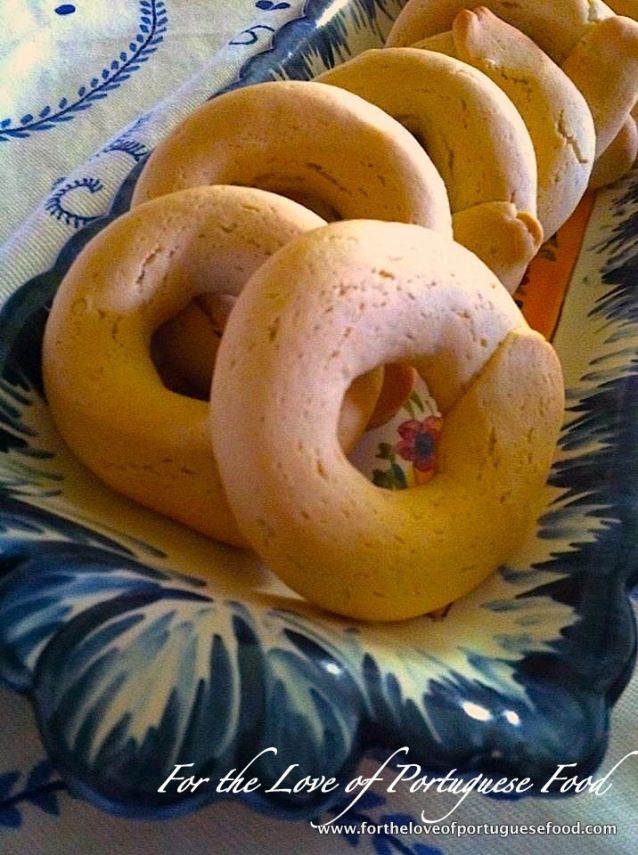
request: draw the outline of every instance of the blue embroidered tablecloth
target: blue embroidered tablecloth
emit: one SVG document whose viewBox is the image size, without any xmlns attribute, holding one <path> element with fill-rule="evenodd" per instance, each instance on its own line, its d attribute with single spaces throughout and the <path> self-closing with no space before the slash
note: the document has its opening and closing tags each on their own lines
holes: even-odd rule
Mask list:
<svg viewBox="0 0 638 855">
<path fill-rule="evenodd" d="M 308 77 L 327 64 L 343 59 L 345 42 L 357 44 L 358 32 L 384 31 L 403 3 L 366 0 L 315 2 L 264 0 L 220 3 L 209 0 L 77 0 L 73 4 L 46 0 L 4 0 L 0 5 L 0 174 L 2 178 L 0 238 L 6 242 L 0 256 L 0 298 L 8 297 L 25 280 L 48 268 L 71 234 L 104 213 L 127 174 L 194 107 L 241 76 L 256 80 L 267 66 L 278 62 L 282 75 Z M 145 853 L 328 852 L 427 853 L 526 852 L 633 853 L 638 845 L 635 787 L 638 757 L 627 755 L 638 750 L 638 681 L 634 680 L 613 711 L 610 747 L 598 777 L 619 764 L 606 794 L 584 793 L 572 798 L 499 801 L 471 794 L 450 817 L 460 826 L 490 825 L 499 832 L 437 835 L 415 831 L 422 811 L 429 817 L 443 816 L 454 804 L 441 795 L 403 792 L 392 796 L 377 785 L 357 804 L 358 820 L 383 827 L 373 834 L 346 828 L 327 839 L 306 823 L 266 818 L 235 802 L 217 803 L 189 816 L 165 822 L 141 822 L 115 818 L 72 796 L 45 756 L 27 700 L 4 688 L 0 692 L 0 853 L 6 855 L 64 853 Z M 548 834 L 505 833 L 510 825 L 615 824 L 616 834 L 571 837 Z M 271 51 L 275 34 L 290 21 L 298 22 L 286 54 Z M 293 46 L 318 29 L 326 31 L 310 52 L 297 59 Z M 362 773 L 375 769 L 375 761 L 367 760 Z"/>
</svg>

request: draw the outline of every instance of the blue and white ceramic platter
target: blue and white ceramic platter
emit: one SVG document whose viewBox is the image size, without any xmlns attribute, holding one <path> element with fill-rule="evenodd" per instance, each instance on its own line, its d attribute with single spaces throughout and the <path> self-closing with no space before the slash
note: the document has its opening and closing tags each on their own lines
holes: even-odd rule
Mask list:
<svg viewBox="0 0 638 855">
<path fill-rule="evenodd" d="M 638 172 L 598 196 L 555 337 L 568 391 L 565 424 L 535 533 L 508 565 L 445 613 L 391 625 L 355 624 L 323 614 L 291 593 L 249 554 L 209 541 L 114 494 L 77 463 L 57 435 L 42 394 L 39 347 L 51 297 L 77 252 L 110 218 L 91 221 L 65 245 L 52 269 L 28 282 L 5 304 L 0 320 L 0 677 L 31 699 L 47 753 L 73 791 L 110 811 L 132 816 L 159 817 L 188 811 L 221 796 L 209 787 L 191 793 L 157 792 L 176 764 L 189 763 L 193 775 L 215 779 L 259 756 L 251 770 L 264 786 L 241 798 L 274 816 L 315 816 L 344 794 L 264 792 L 292 763 L 299 774 L 351 780 L 362 756 L 408 746 L 411 760 L 429 770 L 494 771 L 545 782 L 558 763 L 578 762 L 582 777 L 595 769 L 606 748 L 610 708 L 626 684 L 633 665 L 636 639 L 628 592 L 636 576 L 636 467 L 638 301 L 634 292 L 638 269 Z M 277 31 L 270 48 L 248 60 L 236 85 L 285 76 L 306 78 L 366 47 L 379 45 L 400 2 L 309 3 L 310 11 Z M 126 211 L 139 166 L 121 187 L 110 216 Z"/>
</svg>

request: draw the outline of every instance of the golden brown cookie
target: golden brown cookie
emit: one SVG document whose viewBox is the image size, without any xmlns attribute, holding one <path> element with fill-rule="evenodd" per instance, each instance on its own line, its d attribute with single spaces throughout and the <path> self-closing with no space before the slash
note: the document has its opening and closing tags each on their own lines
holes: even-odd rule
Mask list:
<svg viewBox="0 0 638 855">
<path fill-rule="evenodd" d="M 451 221 L 447 195 L 441 177 L 421 147 L 401 125 L 377 107 L 348 92 L 314 82 L 280 81 L 237 89 L 211 100 L 184 120 L 154 151 L 140 176 L 133 198 L 133 205 L 182 188 L 206 184 L 239 184 L 259 187 L 295 198 L 316 209 L 332 211 L 335 218 L 364 217 L 418 223 L 451 235 Z"/>
<path fill-rule="evenodd" d="M 615 16 L 590 27 L 562 64 L 564 70 L 582 92 L 592 113 L 596 130 L 596 151 L 597 157 L 610 145 L 634 107 L 638 96 L 638 23 L 628 18 Z"/>
<path fill-rule="evenodd" d="M 224 495 L 208 432 L 208 404 L 170 391 L 163 384 L 150 356 L 150 339 L 155 330 L 203 293 L 222 293 L 236 296 L 254 270 L 293 237 L 325 223 L 317 215 L 285 198 L 256 189 L 218 186 L 194 188 L 155 200 L 118 218 L 87 244 L 66 275 L 54 299 L 43 341 L 43 370 L 47 400 L 59 431 L 79 459 L 112 488 L 207 535 L 239 545 L 242 541 Z M 250 407 L 242 418 L 253 420 Z"/>
<path fill-rule="evenodd" d="M 349 90 L 373 103 L 402 123 L 423 145 L 445 182 L 452 212 L 455 238 L 477 254 L 495 271 L 510 292 L 518 285 L 529 262 L 540 246 L 543 232 L 535 221 L 537 185 L 535 156 L 530 136 L 517 110 L 500 89 L 483 74 L 459 60 L 438 53 L 410 48 L 397 48 L 392 50 L 371 50 L 319 76 L 319 81 Z M 480 224 L 485 206 L 490 206 L 490 225 L 497 232 L 494 240 L 486 241 L 482 228 L 457 230 L 457 216 L 471 217 Z M 494 204 L 503 205 L 506 215 L 498 226 L 496 214 L 502 209 Z M 518 241 L 511 233 L 512 226 L 527 239 Z M 484 253 L 486 242 L 491 252 Z M 520 215 L 519 224 L 513 221 Z"/>
<path fill-rule="evenodd" d="M 504 0 L 485 0 L 480 5 L 529 36 L 553 61 L 559 64 L 582 92 L 593 115 L 597 135 L 596 152 L 597 157 L 609 146 L 635 104 L 638 90 L 638 23 L 630 18 L 615 15 L 613 9 L 600 0 L 546 0 L 542 3 L 515 3 Z M 388 37 L 387 46 L 412 44 L 450 30 L 455 17 L 461 10 L 479 8 L 466 0 L 410 0 L 399 15 Z M 440 36 L 439 43 L 444 50 L 449 41 L 445 36 Z"/>
<path fill-rule="evenodd" d="M 235 299 L 228 294 L 202 294 L 158 329 L 151 339 L 151 356 L 165 385 L 175 392 L 208 401 L 216 356 L 223 331 Z M 349 450 L 367 428 L 384 424 L 404 402 L 412 390 L 412 386 L 408 387 L 408 378 L 396 366 L 388 366 L 387 370 L 382 366 L 354 380 L 344 399 L 339 426 L 339 437 L 345 450 Z"/>
<path fill-rule="evenodd" d="M 592 117 L 586 101 L 574 83 L 528 36 L 500 19 L 485 7 L 477 7 L 474 11 L 462 10 L 454 20 L 451 32 L 418 42 L 416 46 L 435 50 L 437 44 L 487 75 L 509 98 L 522 116 L 533 143 L 538 169 L 538 217 L 547 238 L 553 235 L 574 211 L 587 187 L 594 161 L 596 138 Z"/>
<path fill-rule="evenodd" d="M 474 9 L 479 5 L 487 8 L 500 18 L 525 33 L 546 53 L 559 64 L 565 59 L 585 32 L 595 23 L 613 15 L 613 11 L 601 0 L 543 0 L 539 2 L 512 2 L 508 0 L 481 0 L 480 4 L 465 0 L 409 0 L 395 21 L 386 41 L 387 46 L 406 46 L 431 36 L 451 30 L 454 18 L 462 9 Z"/>
<path fill-rule="evenodd" d="M 439 608 L 470 591 L 512 554 L 534 520 L 541 489 L 545 483 L 562 418 L 563 395 L 560 365 L 551 345 L 531 329 L 492 272 L 466 249 L 425 228 L 395 223 L 349 221 L 331 224 L 289 243 L 255 273 L 237 301 L 221 345 L 212 389 L 211 430 L 222 478 L 242 532 L 269 567 L 293 589 L 324 609 L 354 618 L 387 621 L 412 617 Z M 385 491 L 366 480 L 346 459 L 336 439 L 340 403 L 351 380 L 374 366 L 395 361 L 412 363 L 426 381 L 444 418 L 437 474 L 425 485 L 401 491 Z M 250 423 L 241 418 L 249 401 L 254 416 Z M 267 330 L 277 327 L 275 342 Z"/>
</svg>

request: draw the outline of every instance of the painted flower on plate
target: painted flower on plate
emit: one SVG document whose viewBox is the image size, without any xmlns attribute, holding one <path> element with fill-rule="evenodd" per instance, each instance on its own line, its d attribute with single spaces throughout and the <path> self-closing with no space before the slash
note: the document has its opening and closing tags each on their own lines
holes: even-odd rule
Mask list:
<svg viewBox="0 0 638 855">
<path fill-rule="evenodd" d="M 396 451 L 400 457 L 413 463 L 415 469 L 421 472 L 427 472 L 433 470 L 436 464 L 436 445 L 441 432 L 443 423 L 440 416 L 429 416 L 421 421 L 412 419 L 402 423 L 397 429 L 402 439 L 396 444 Z"/>
</svg>

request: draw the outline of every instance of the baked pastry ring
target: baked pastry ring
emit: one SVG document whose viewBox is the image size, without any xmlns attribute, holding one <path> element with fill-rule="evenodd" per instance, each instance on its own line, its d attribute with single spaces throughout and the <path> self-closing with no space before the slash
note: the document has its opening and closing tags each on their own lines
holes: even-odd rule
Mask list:
<svg viewBox="0 0 638 855">
<path fill-rule="evenodd" d="M 572 214 L 587 188 L 595 156 L 596 135 L 591 113 L 584 97 L 571 79 L 525 34 L 500 19 L 484 6 L 473 10 L 462 10 L 455 18 L 446 43 L 442 41 L 443 34 L 417 43 L 415 47 L 436 50 L 438 45 L 451 55 L 483 72 L 508 96 L 522 117 L 533 143 L 538 169 L 538 216 L 546 237 L 552 236 Z"/>
<path fill-rule="evenodd" d="M 451 29 L 454 18 L 462 9 L 472 9 L 479 5 L 488 8 L 500 18 L 525 33 L 555 62 L 559 64 L 582 92 L 593 115 L 596 132 L 596 157 L 603 152 L 621 130 L 626 117 L 635 104 L 638 93 L 638 23 L 630 18 L 615 15 L 613 9 L 600 0 L 546 0 L 542 2 L 511 2 L 507 0 L 484 0 L 479 4 L 458 0 L 409 0 L 395 21 L 386 41 L 387 46 L 409 45 Z"/>
<path fill-rule="evenodd" d="M 142 172 L 134 192 L 133 205 L 182 188 L 207 184 L 239 184 L 258 187 L 286 195 L 322 212 L 331 211 L 333 219 L 361 217 L 417 223 L 451 235 L 451 219 L 445 186 L 429 157 L 406 130 L 382 110 L 347 92 L 315 82 L 277 81 L 237 89 L 213 99 L 191 114 L 156 148 Z"/>
<path fill-rule="evenodd" d="M 295 235 L 325 224 L 321 218 L 290 200 L 257 189 L 220 186 L 191 189 L 159 199 L 121 216 L 96 236 L 76 259 L 56 294 L 44 334 L 43 367 L 46 396 L 58 429 L 78 458 L 110 486 L 141 503 L 210 536 L 235 544 L 242 543 L 222 488 L 208 433 L 208 403 L 173 393 L 164 386 L 149 354 L 152 332 L 202 293 L 222 292 L 236 295 L 254 270 Z M 252 421 L 250 407 L 242 417 Z"/>
<path fill-rule="evenodd" d="M 397 17 L 386 40 L 386 46 L 406 46 L 431 36 L 451 30 L 454 18 L 462 9 L 474 9 L 479 6 L 486 7 L 503 20 L 525 33 L 559 65 L 563 62 L 590 26 L 615 14 L 602 0 L 544 0 L 540 2 L 512 2 L 508 0 L 482 0 L 475 2 L 464 0 L 409 0 Z"/>
<path fill-rule="evenodd" d="M 600 167 L 595 170 L 596 174 L 592 176 L 592 187 L 600 187 L 610 183 L 628 172 L 638 156 L 638 128 L 636 124 L 638 117 L 638 106 L 634 105 L 632 112 L 632 119 L 627 119 L 618 135 L 606 150 L 599 157 Z M 613 0 L 608 4 L 616 14 L 638 21 L 638 0 Z"/>
<path fill-rule="evenodd" d="M 613 16 L 589 28 L 562 64 L 564 70 L 582 92 L 592 113 L 596 130 L 596 153 L 599 157 L 613 141 L 636 104 L 638 96 L 638 22 L 625 17 Z"/>
<path fill-rule="evenodd" d="M 255 273 L 237 301 L 221 344 L 211 394 L 211 431 L 225 489 L 242 533 L 273 571 L 296 591 L 327 610 L 358 619 L 393 620 L 416 616 L 440 607 L 471 590 L 512 553 L 532 523 L 553 454 L 563 411 L 562 373 L 554 349 L 526 324 L 519 310 L 490 270 L 465 248 L 429 230 L 405 224 L 345 220 L 301 236 L 282 249 Z M 351 379 L 379 364 L 396 361 L 412 363 L 425 379 L 445 419 L 438 450 L 438 473 L 425 485 L 403 491 L 387 491 L 373 485 L 350 465 L 336 441 L 336 428 L 341 401 Z M 252 419 L 242 418 L 250 401 Z"/>
<path fill-rule="evenodd" d="M 499 88 L 484 75 L 456 59 L 441 54 L 407 47 L 390 50 L 370 50 L 320 75 L 318 81 L 349 90 L 373 103 L 402 123 L 422 144 L 443 178 L 450 199 L 455 239 L 476 253 L 499 277 L 508 290 L 513 291 L 519 283 L 527 266 L 541 245 L 543 234 L 536 217 L 537 173 L 536 161 L 530 136 L 517 110 Z M 485 206 L 490 206 L 493 231 L 485 228 Z M 462 227 L 457 229 L 457 217 L 462 216 Z"/>
</svg>

